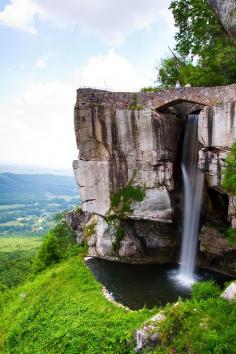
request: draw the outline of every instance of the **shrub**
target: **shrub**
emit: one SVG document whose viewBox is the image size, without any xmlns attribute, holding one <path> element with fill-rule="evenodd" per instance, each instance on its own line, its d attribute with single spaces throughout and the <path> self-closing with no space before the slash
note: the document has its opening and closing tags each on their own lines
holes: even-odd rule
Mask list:
<svg viewBox="0 0 236 354">
<path fill-rule="evenodd" d="M 205 299 L 216 297 L 220 295 L 221 291 L 218 285 L 212 280 L 208 280 L 210 281 L 204 281 L 193 284 L 191 291 L 193 299 L 198 301 L 203 300 L 207 300 Z"/>
<path fill-rule="evenodd" d="M 232 245 L 234 245 L 236 242 L 236 229 L 234 229 L 230 227 L 229 227 L 227 231 L 227 235 L 229 243 Z"/>
<path fill-rule="evenodd" d="M 234 143 L 231 148 L 231 150 L 227 157 L 225 161 L 226 166 L 222 173 L 223 179 L 222 183 L 221 184 L 222 188 L 228 192 L 228 193 L 232 193 L 235 194 L 236 192 L 236 143 Z"/>
<path fill-rule="evenodd" d="M 125 234 L 125 232 L 121 225 L 120 226 L 120 221 L 116 227 L 115 238 L 115 242 L 113 242 L 113 248 L 114 252 L 115 252 L 119 251 L 120 245 L 123 238 Z"/>
<path fill-rule="evenodd" d="M 70 229 L 68 225 L 65 220 L 65 213 L 61 213 L 56 216 L 55 220 L 57 223 L 55 227 L 47 233 L 41 246 L 34 260 L 33 267 L 35 272 L 41 271 L 51 265 L 78 253 L 78 246 L 76 242 L 76 235 L 74 231 Z"/>
</svg>

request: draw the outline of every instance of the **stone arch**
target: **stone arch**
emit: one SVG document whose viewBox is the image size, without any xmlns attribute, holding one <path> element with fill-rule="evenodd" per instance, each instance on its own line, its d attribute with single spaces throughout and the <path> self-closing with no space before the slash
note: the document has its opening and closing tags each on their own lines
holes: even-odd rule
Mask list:
<svg viewBox="0 0 236 354">
<path fill-rule="evenodd" d="M 171 101 L 161 104 L 160 103 L 156 109 L 158 111 L 164 110 L 170 107 L 186 103 L 192 104 L 197 106 L 201 106 L 203 107 L 207 105 L 209 105 L 203 100 L 193 100 L 181 98 L 178 99 L 170 100 Z"/>
<path fill-rule="evenodd" d="M 161 113 L 173 113 L 178 117 L 184 120 L 185 120 L 187 116 L 193 112 L 198 112 L 199 114 L 201 110 L 206 106 L 204 103 L 198 102 L 191 100 L 179 99 L 175 99 L 177 100 L 172 100 L 167 103 L 160 105 L 156 108 L 155 109 L 156 112 Z"/>
</svg>

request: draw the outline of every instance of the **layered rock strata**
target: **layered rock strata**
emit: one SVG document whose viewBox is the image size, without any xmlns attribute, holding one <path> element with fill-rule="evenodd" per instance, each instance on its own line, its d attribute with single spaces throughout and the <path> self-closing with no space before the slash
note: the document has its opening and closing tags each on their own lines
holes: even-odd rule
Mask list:
<svg viewBox="0 0 236 354">
<path fill-rule="evenodd" d="M 209 189 L 225 194 L 220 188 L 222 170 L 225 158 L 236 136 L 235 117 L 235 109 L 236 85 L 226 87 L 206 88 L 183 88 L 152 93 L 119 93 L 89 89 L 78 89 L 75 110 L 75 133 L 80 157 L 73 162 L 75 176 L 80 189 L 82 211 L 90 215 L 90 220 L 86 219 L 83 231 L 86 237 L 90 255 L 130 262 L 175 262 L 178 256 L 181 222 L 181 179 L 180 168 L 181 154 L 187 114 L 202 109 L 199 119 L 199 166 L 206 176 L 206 195 Z M 134 188 L 145 191 L 143 200 L 131 200 L 129 207 L 126 211 L 115 215 L 117 211 L 112 209 L 112 199 L 120 193 L 121 201 L 126 197 L 121 194 L 126 191 L 132 194 L 129 184 Z M 234 196 L 227 196 L 229 201 L 226 219 L 235 225 Z M 111 222 L 111 217 L 119 220 L 118 229 L 117 222 Z M 114 251 L 114 244 L 118 244 L 119 237 L 119 246 Z"/>
</svg>

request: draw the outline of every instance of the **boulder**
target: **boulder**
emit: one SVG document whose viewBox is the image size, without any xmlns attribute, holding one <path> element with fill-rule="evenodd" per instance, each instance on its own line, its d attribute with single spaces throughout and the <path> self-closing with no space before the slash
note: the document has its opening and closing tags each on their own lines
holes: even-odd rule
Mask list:
<svg viewBox="0 0 236 354">
<path fill-rule="evenodd" d="M 134 337 L 135 339 L 136 345 L 135 350 L 136 352 L 140 352 L 146 347 L 152 347 L 157 345 L 159 340 L 159 334 L 160 332 L 159 327 L 160 323 L 165 319 L 164 313 L 160 312 L 145 323 L 143 327 L 137 330 Z"/>
<path fill-rule="evenodd" d="M 236 300 L 236 282 L 232 282 L 225 290 L 221 295 L 221 297 L 225 299 L 225 300 L 232 301 Z"/>
</svg>

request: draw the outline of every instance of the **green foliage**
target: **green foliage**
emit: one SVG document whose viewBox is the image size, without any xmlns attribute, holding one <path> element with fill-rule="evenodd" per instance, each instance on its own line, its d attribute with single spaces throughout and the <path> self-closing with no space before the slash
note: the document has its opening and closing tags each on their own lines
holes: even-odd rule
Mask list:
<svg viewBox="0 0 236 354">
<path fill-rule="evenodd" d="M 34 260 L 34 268 L 35 272 L 41 271 L 51 265 L 69 257 L 78 253 L 78 246 L 76 242 L 76 235 L 74 231 L 72 231 L 65 220 L 65 212 L 57 215 L 55 219 L 57 223 L 53 229 L 46 235 L 40 248 Z"/>
<path fill-rule="evenodd" d="M 83 228 L 83 236 L 86 238 L 90 238 L 95 232 L 96 222 L 94 222 L 90 224 L 86 224 Z"/>
<path fill-rule="evenodd" d="M 173 0 L 170 6 L 174 16 L 176 28 L 178 29 L 175 37 L 176 43 L 175 53 L 169 58 L 164 59 L 160 65 L 158 81 L 163 88 L 174 87 L 177 80 L 183 85 L 190 83 L 193 86 L 211 86 L 233 84 L 236 80 L 236 63 L 235 59 L 236 53 L 236 48 L 222 28 L 220 22 L 209 6 L 207 0 Z"/>
<path fill-rule="evenodd" d="M 158 92 L 162 90 L 163 90 L 163 88 L 155 86 L 147 86 L 149 87 L 145 87 L 141 88 L 141 89 L 140 91 L 145 93 L 146 92 Z"/>
<path fill-rule="evenodd" d="M 234 229 L 230 227 L 229 227 L 227 231 L 228 240 L 231 245 L 235 245 L 236 243 L 236 229 Z"/>
<path fill-rule="evenodd" d="M 223 179 L 221 183 L 221 187 L 227 192 L 232 194 L 236 194 L 236 143 L 234 143 L 231 148 L 231 150 L 227 157 L 225 161 L 225 165 L 226 165 L 223 171 L 222 170 L 222 175 Z M 229 227 L 227 231 L 227 233 L 228 239 L 230 244 L 235 244 L 236 242 L 236 229 Z"/>
<path fill-rule="evenodd" d="M 115 225 L 115 242 L 113 242 L 113 248 L 114 252 L 118 252 L 120 247 L 121 242 L 125 234 L 125 232 L 121 225 L 120 221 L 117 221 Z"/>
<path fill-rule="evenodd" d="M 130 110 L 142 110 L 144 107 L 141 105 L 139 105 L 138 100 L 138 96 L 137 94 L 133 94 L 133 100 L 132 104 L 127 108 Z"/>
<path fill-rule="evenodd" d="M 222 173 L 223 179 L 222 183 L 221 184 L 222 188 L 229 193 L 236 194 L 236 143 L 234 143 L 231 148 L 231 150 L 227 157 L 225 161 L 226 166 Z"/>
<path fill-rule="evenodd" d="M 192 285 L 191 292 L 193 299 L 199 301 L 203 299 L 206 300 L 209 298 L 220 296 L 221 290 L 217 284 L 212 280 L 208 280 L 210 281 L 206 281 L 198 282 Z"/>
<path fill-rule="evenodd" d="M 203 282 L 195 285 L 192 290 L 193 298 L 184 302 L 179 301 L 177 305 L 167 305 L 164 311 L 166 318 L 160 325 L 160 344 L 157 349 L 152 351 L 153 354 L 168 354 L 175 353 L 182 354 L 187 353 L 198 354 L 202 353 L 207 354 L 215 353 L 216 354 L 236 353 L 236 326 L 235 322 L 236 310 L 236 304 L 226 301 L 218 296 L 219 290 L 212 281 L 205 284 Z"/>
<path fill-rule="evenodd" d="M 132 202 L 142 202 L 145 196 L 145 189 L 135 187 L 131 185 L 132 181 L 129 181 L 127 185 L 119 189 L 119 191 L 111 196 L 110 204 L 110 208 L 114 214 L 120 217 L 121 218 L 126 216 L 130 214 L 132 214 L 133 210 L 131 206 Z"/>
<path fill-rule="evenodd" d="M 119 250 L 121 241 L 125 234 L 125 232 L 121 224 L 120 219 L 124 219 L 133 213 L 132 202 L 142 202 L 145 196 L 146 190 L 145 188 L 141 188 L 132 186 L 136 174 L 135 170 L 132 177 L 128 182 L 127 185 L 121 188 L 115 193 L 111 195 L 110 202 L 110 208 L 108 214 L 106 215 L 106 219 L 107 223 L 115 229 L 115 241 L 113 244 L 113 249 L 115 253 Z"/>
<path fill-rule="evenodd" d="M 0 252 L 0 292 L 2 292 L 18 285 L 22 283 L 32 276 L 32 267 L 33 259 L 42 241 L 40 238 L 33 237 L 35 238 L 11 237 L 13 238 L 0 238 L 1 247 Z"/>
<path fill-rule="evenodd" d="M 133 353 L 132 349 L 128 348 L 126 343 L 135 329 L 140 327 L 145 320 L 152 316 L 155 312 L 145 309 L 138 311 L 128 311 L 109 302 L 102 293 L 102 285 L 98 283 L 84 263 L 83 258 L 84 254 L 82 252 L 79 256 L 73 257 L 66 261 L 56 265 L 52 268 L 37 275 L 33 281 L 9 292 L 1 298 L 0 353 L 36 353 L 51 354 L 66 353 L 73 354 L 80 353 L 95 354 L 108 353 L 124 354 Z"/>
</svg>

